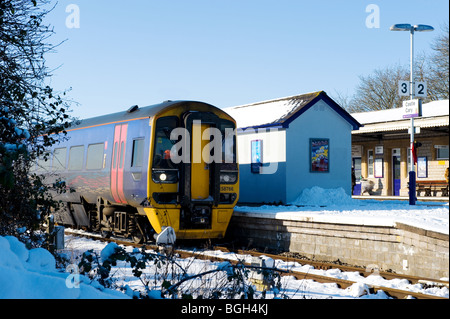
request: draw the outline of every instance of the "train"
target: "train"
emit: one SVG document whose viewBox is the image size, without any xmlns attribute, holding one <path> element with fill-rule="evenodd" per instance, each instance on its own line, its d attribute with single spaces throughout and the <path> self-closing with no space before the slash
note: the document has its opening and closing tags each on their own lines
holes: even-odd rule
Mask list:
<svg viewBox="0 0 450 319">
<path fill-rule="evenodd" d="M 64 209 L 55 212 L 54 217 L 56 223 L 99 232 L 105 237 L 113 235 L 132 239 L 139 244 L 164 235 L 165 240 L 172 241 L 180 239 L 215 239 L 224 237 L 234 209 L 239 197 L 239 168 L 237 158 L 236 122 L 232 117 L 219 108 L 204 102 L 192 101 L 169 101 L 143 107 L 134 105 L 121 112 L 77 121 L 67 129 L 67 135 L 54 145 L 48 159 L 37 161 L 37 170 L 51 180 L 64 181 L 67 190 L 56 197 L 64 203 Z"/>
</svg>

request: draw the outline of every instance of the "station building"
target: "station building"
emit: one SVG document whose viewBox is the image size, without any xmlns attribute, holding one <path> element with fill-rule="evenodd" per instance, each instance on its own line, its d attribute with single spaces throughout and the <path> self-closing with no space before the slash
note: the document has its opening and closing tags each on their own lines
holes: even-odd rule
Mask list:
<svg viewBox="0 0 450 319">
<path fill-rule="evenodd" d="M 236 120 L 238 129 L 238 154 L 240 166 L 240 203 L 269 203 L 286 204 L 295 201 L 304 189 L 316 186 L 327 189 L 342 187 L 349 195 L 352 191 L 351 169 L 352 165 L 352 131 L 358 130 L 360 123 L 333 100 L 323 91 L 300 95 L 227 108 L 223 109 Z"/>
<path fill-rule="evenodd" d="M 365 189 L 364 184 L 370 183 L 370 191 L 364 193 L 364 195 L 405 196 L 409 194 L 408 186 L 410 166 L 410 119 L 403 119 L 403 108 L 397 108 L 386 110 L 350 114 L 363 126 L 352 132 L 352 164 L 355 170 L 356 184 L 353 191 L 353 195 L 360 195 Z M 416 180 L 419 184 L 423 181 L 444 183 L 445 179 L 444 175 L 446 169 L 449 165 L 449 100 L 443 100 L 422 104 L 422 116 L 414 119 L 415 128 L 415 141 L 422 144 L 417 149 Z M 433 195 L 442 196 L 441 189 L 437 188 Z"/>
</svg>

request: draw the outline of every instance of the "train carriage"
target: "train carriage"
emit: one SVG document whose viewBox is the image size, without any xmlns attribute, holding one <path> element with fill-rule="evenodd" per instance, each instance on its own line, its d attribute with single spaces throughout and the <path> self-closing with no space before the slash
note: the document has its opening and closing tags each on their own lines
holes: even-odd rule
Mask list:
<svg viewBox="0 0 450 319">
<path fill-rule="evenodd" d="M 63 224 L 89 228 L 101 232 L 105 235 L 113 234 L 132 238 L 139 243 L 150 238 L 153 233 L 159 234 L 168 226 L 174 230 L 177 239 L 191 239 L 220 238 L 224 236 L 239 194 L 239 178 L 236 151 L 236 123 L 228 114 L 216 107 L 202 102 L 186 101 L 167 101 L 160 104 L 140 108 L 136 105 L 123 112 L 83 120 L 67 129 L 67 138 L 56 144 L 52 150 L 51 160 L 43 165 L 38 165 L 41 172 L 53 177 L 60 177 L 71 190 L 58 196 L 68 205 L 66 209 L 56 214 L 56 221 Z"/>
</svg>

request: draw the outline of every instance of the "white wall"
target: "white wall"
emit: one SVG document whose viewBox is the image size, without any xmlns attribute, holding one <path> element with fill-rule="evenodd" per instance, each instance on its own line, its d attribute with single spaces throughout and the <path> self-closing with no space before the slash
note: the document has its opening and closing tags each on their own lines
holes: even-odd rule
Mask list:
<svg viewBox="0 0 450 319">
<path fill-rule="evenodd" d="M 248 129 L 243 132 L 238 133 L 238 156 L 240 171 L 240 193 L 239 202 L 244 203 L 256 202 L 275 203 L 281 202 L 285 203 L 286 195 L 286 131 L 283 129 L 266 128 L 268 129 L 260 129 L 256 130 Z M 251 140 L 262 140 L 262 158 L 263 166 L 260 174 L 251 173 Z"/>
</svg>

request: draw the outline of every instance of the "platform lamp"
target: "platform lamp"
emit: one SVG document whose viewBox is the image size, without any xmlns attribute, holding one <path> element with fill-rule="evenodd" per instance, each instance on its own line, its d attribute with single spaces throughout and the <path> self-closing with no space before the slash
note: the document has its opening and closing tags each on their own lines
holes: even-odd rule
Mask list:
<svg viewBox="0 0 450 319">
<path fill-rule="evenodd" d="M 391 31 L 410 31 L 410 100 L 414 100 L 414 77 L 413 73 L 414 69 L 414 32 L 426 32 L 435 30 L 432 26 L 427 25 L 396 24 L 390 27 Z M 411 151 L 410 157 L 411 161 L 411 166 L 409 174 L 409 205 L 415 205 L 416 199 L 416 194 L 415 190 L 416 186 L 416 177 L 413 157 L 414 129 L 414 117 L 411 117 L 411 131 L 410 135 Z"/>
</svg>

